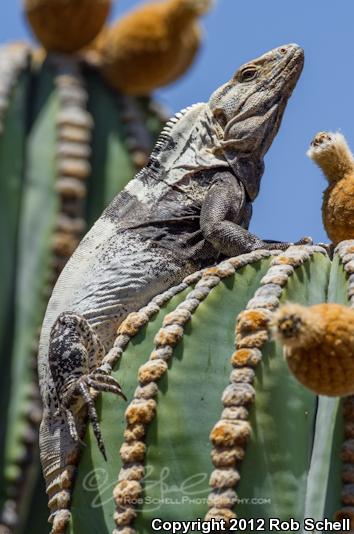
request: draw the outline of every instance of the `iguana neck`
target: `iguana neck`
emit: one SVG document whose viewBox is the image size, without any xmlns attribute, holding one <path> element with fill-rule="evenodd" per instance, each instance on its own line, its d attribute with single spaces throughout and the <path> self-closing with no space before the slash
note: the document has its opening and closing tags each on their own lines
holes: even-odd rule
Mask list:
<svg viewBox="0 0 354 534">
<path fill-rule="evenodd" d="M 215 153 L 214 148 L 217 138 L 210 111 L 205 103 L 199 103 L 183 110 L 175 115 L 166 125 L 159 137 L 154 150 L 151 155 L 148 167 L 156 179 L 163 180 L 171 185 L 179 183 L 187 175 L 204 170 L 220 167 L 229 167 L 223 154 Z"/>
<path fill-rule="evenodd" d="M 263 171 L 263 162 L 258 152 L 246 153 L 241 146 L 239 151 L 235 150 L 235 146 L 227 148 L 222 131 L 217 126 L 208 105 L 204 103 L 199 103 L 185 109 L 175 115 L 166 125 L 162 131 L 150 158 L 148 166 L 155 178 L 167 182 L 171 185 L 179 183 L 186 176 L 196 172 L 218 168 L 230 169 L 243 184 L 251 201 L 257 196 L 259 189 L 259 184 Z"/>
<path fill-rule="evenodd" d="M 214 146 L 218 154 L 222 154 L 237 177 L 245 186 L 251 201 L 257 196 L 263 169 L 263 159 L 273 140 L 278 131 L 287 102 L 300 76 L 304 60 L 303 50 L 297 44 L 290 44 L 279 47 L 240 67 L 231 80 L 216 90 L 211 96 L 207 104 L 214 120 L 214 128 L 218 135 L 218 141 Z"/>
</svg>

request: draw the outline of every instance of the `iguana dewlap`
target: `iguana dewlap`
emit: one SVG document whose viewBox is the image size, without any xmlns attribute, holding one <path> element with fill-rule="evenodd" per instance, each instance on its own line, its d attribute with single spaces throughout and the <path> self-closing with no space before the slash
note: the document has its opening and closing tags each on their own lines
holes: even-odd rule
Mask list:
<svg viewBox="0 0 354 534">
<path fill-rule="evenodd" d="M 44 411 L 40 432 L 41 459 L 48 489 L 50 482 L 70 460 L 77 448 L 80 409 L 85 403 L 100 448 L 104 455 L 104 448 L 90 389 L 121 394 L 118 382 L 98 368 L 103 356 L 111 346 L 119 324 L 131 312 L 145 305 L 153 296 L 178 283 L 188 274 L 216 261 L 219 256 L 233 256 L 261 248 L 286 248 L 289 244 L 265 242 L 248 232 L 253 200 L 257 196 L 264 167 L 263 158 L 279 128 L 285 107 L 303 67 L 303 51 L 298 45 L 290 44 L 273 50 L 240 68 L 231 80 L 214 92 L 207 103 L 197 104 L 179 113 L 165 127 L 147 165 L 115 198 L 83 240 L 61 274 L 48 305 L 40 341 L 39 372 Z"/>
</svg>

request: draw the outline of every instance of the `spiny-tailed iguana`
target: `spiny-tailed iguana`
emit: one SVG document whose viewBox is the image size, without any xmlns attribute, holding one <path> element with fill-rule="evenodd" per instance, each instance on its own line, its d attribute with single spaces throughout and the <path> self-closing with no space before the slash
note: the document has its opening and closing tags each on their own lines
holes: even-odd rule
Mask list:
<svg viewBox="0 0 354 534">
<path fill-rule="evenodd" d="M 262 248 L 286 248 L 289 244 L 262 241 L 247 230 L 252 212 L 252 202 L 257 196 L 264 167 L 263 158 L 279 128 L 285 107 L 303 68 L 303 51 L 298 45 L 290 44 L 273 50 L 240 68 L 230 81 L 215 91 L 208 102 L 194 105 L 177 114 L 164 128 L 146 167 L 118 194 L 83 240 L 61 274 L 48 305 L 40 339 L 39 372 L 44 411 L 40 431 L 41 460 L 47 484 L 59 473 L 77 444 L 77 412 L 85 403 L 101 452 L 105 453 L 95 408 L 89 389 L 122 394 L 119 384 L 99 367 L 104 353 L 112 346 L 118 326 L 127 315 L 143 306 L 154 296 L 182 280 L 186 275 L 214 262 L 221 256 L 233 256 Z"/>
</svg>

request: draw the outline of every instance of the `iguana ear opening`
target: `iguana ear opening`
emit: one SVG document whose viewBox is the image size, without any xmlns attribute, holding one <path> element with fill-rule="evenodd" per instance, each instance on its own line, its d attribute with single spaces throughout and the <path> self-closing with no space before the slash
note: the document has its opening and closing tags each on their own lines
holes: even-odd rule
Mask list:
<svg viewBox="0 0 354 534">
<path fill-rule="evenodd" d="M 216 120 L 220 126 L 224 129 L 226 126 L 228 122 L 227 116 L 226 115 L 222 109 L 218 108 L 213 111 L 213 115 Z"/>
</svg>

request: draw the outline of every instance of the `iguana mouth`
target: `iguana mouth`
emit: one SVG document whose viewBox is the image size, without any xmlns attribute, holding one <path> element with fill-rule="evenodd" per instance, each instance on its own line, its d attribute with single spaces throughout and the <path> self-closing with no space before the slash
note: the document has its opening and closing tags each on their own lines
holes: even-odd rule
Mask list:
<svg viewBox="0 0 354 534">
<path fill-rule="evenodd" d="M 299 50 L 295 50 L 294 56 L 289 60 L 287 67 L 290 71 L 289 82 L 289 87 L 291 91 L 292 91 L 296 84 L 300 76 L 303 69 L 304 63 L 304 54 L 302 49 L 297 49 Z"/>
<path fill-rule="evenodd" d="M 293 45 L 293 49 L 290 49 L 288 53 L 288 57 L 285 63 L 280 66 L 281 71 L 280 73 L 283 80 L 282 88 L 282 92 L 285 98 L 289 97 L 297 82 L 299 78 L 303 68 L 304 64 L 304 52 L 302 48 L 297 45 Z M 279 81 L 278 75 L 275 75 L 272 83 L 270 83 L 269 88 L 274 88 L 278 85 Z M 284 89 L 288 89 L 289 93 L 283 93 Z"/>
</svg>

